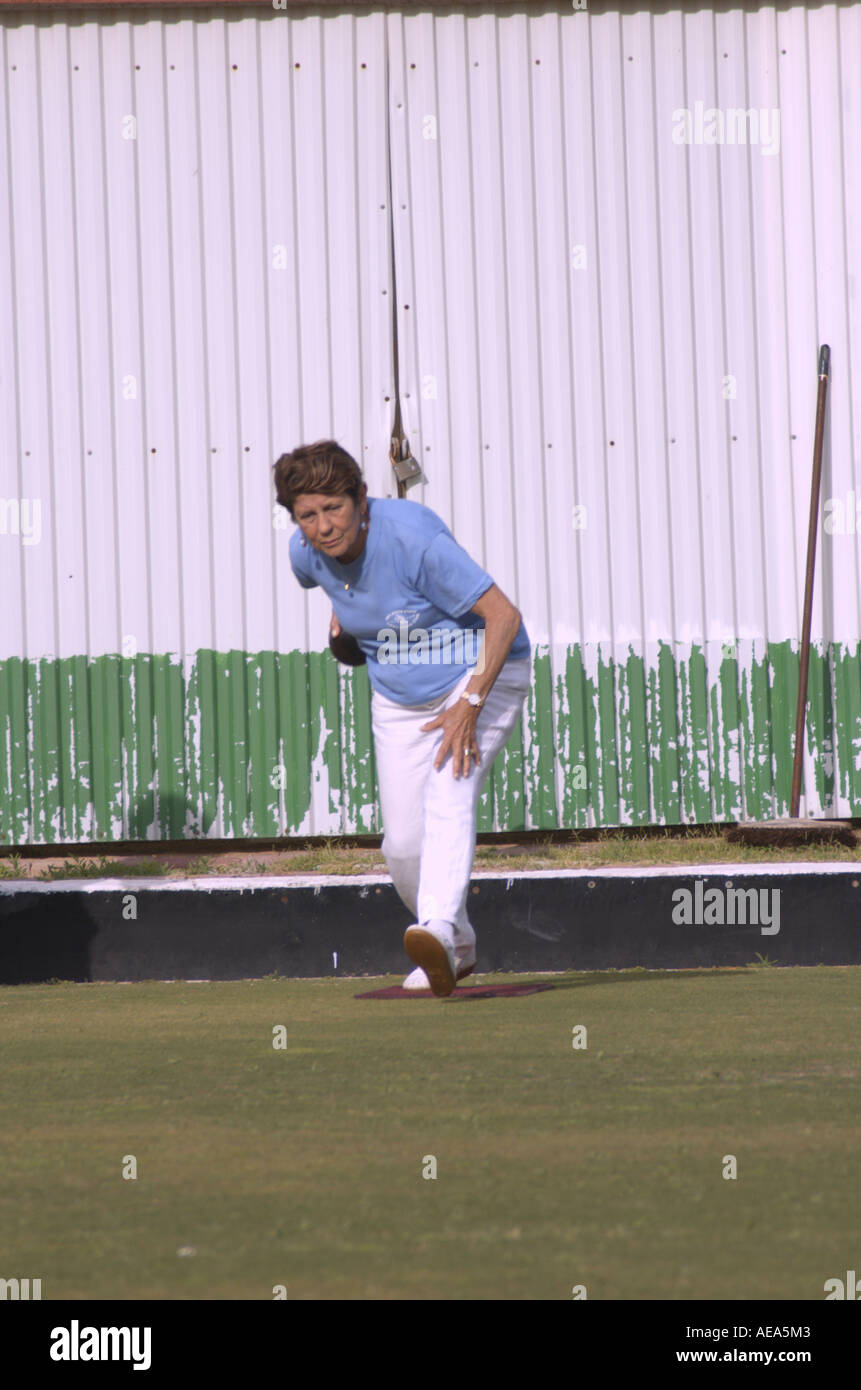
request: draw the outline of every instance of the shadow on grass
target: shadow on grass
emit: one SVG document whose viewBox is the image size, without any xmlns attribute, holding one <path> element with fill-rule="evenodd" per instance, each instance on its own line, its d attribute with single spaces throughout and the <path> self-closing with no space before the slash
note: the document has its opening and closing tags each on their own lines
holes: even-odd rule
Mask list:
<svg viewBox="0 0 861 1390">
<path fill-rule="evenodd" d="M 633 967 L 629 969 L 613 969 L 583 972 L 570 972 L 557 976 L 535 976 L 535 983 L 542 979 L 553 983 L 556 988 L 569 989 L 594 985 L 627 984 L 637 982 L 674 981 L 722 977 L 736 977 L 753 972 L 761 973 L 766 967 L 754 962 L 743 966 L 733 967 L 702 967 L 673 970 L 650 970 L 644 967 Z"/>
<path fill-rule="evenodd" d="M 650 970 L 644 967 L 590 971 L 535 974 L 531 972 L 482 972 L 468 978 L 465 985 L 500 986 L 512 984 L 526 985 L 549 984 L 555 989 L 564 990 L 637 982 L 673 981 L 744 976 L 770 968 L 754 962 L 744 966 L 732 967 L 704 967 L 675 970 Z M 400 982 L 400 976 L 367 977 L 371 987 L 378 981 L 381 987 L 386 987 L 391 981 Z"/>
</svg>

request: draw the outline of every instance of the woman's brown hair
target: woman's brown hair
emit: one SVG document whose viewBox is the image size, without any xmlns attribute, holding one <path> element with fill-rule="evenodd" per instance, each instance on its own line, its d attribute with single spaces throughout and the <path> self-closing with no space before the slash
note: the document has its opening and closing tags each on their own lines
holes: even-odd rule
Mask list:
<svg viewBox="0 0 861 1390">
<path fill-rule="evenodd" d="M 358 502 L 364 480 L 359 466 L 349 453 L 333 440 L 322 440 L 313 444 L 301 446 L 291 452 L 283 454 L 273 466 L 277 502 L 289 511 L 291 518 L 295 519 L 293 510 L 297 497 L 306 493 L 329 495 L 348 495 Z"/>
</svg>

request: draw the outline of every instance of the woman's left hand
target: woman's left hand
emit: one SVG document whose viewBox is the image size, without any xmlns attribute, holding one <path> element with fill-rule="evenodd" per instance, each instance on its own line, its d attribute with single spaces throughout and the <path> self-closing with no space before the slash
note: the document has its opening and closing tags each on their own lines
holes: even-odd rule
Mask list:
<svg viewBox="0 0 861 1390">
<path fill-rule="evenodd" d="M 461 774 L 468 775 L 472 766 L 480 762 L 480 754 L 476 737 L 476 727 L 478 711 L 465 700 L 460 699 L 435 719 L 421 727 L 423 732 L 443 727 L 444 735 L 433 767 L 439 771 L 450 751 L 452 757 L 453 774 L 457 779 Z"/>
</svg>

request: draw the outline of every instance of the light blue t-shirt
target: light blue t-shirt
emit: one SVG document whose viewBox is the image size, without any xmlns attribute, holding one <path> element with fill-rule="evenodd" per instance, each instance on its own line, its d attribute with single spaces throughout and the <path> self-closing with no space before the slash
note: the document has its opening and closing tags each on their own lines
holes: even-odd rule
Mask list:
<svg viewBox="0 0 861 1390">
<path fill-rule="evenodd" d="M 470 558 L 441 519 L 428 506 L 405 499 L 367 498 L 369 517 L 365 549 L 356 560 L 346 565 L 304 543 L 298 527 L 290 539 L 289 552 L 292 569 L 303 588 L 322 587 L 329 597 L 341 627 L 356 639 L 367 660 L 367 671 L 372 687 L 399 705 L 425 704 L 446 694 L 477 661 L 485 622 L 470 607 L 494 584 L 493 578 Z M 522 621 L 507 659 L 529 658 L 532 647 Z"/>
</svg>

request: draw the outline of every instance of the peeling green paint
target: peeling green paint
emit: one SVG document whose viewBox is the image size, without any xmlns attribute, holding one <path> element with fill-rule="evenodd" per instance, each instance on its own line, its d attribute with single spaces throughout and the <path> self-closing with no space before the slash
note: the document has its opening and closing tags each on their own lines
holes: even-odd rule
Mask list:
<svg viewBox="0 0 861 1390">
<path fill-rule="evenodd" d="M 364 669 L 339 669 L 329 653 L 220 653 L 203 649 L 185 662 L 171 655 L 0 661 L 0 735 L 3 751 L 0 792 L 0 841 L 4 844 L 294 835 L 381 833 L 367 675 Z M 798 657 L 794 642 L 739 642 L 733 647 L 652 643 L 650 665 L 633 648 L 600 644 L 533 650 L 533 682 L 523 713 L 483 788 L 477 820 L 480 831 L 766 818 L 789 813 Z M 861 815 L 861 650 L 836 644 L 811 651 L 807 735 L 814 785 L 807 790 L 811 814 Z"/>
<path fill-rule="evenodd" d="M 535 646 L 532 655 L 532 684 L 525 703 L 529 733 L 525 796 L 530 821 L 545 828 L 556 828 L 558 824 L 555 787 L 555 744 L 550 655 L 546 647 Z"/>
</svg>

